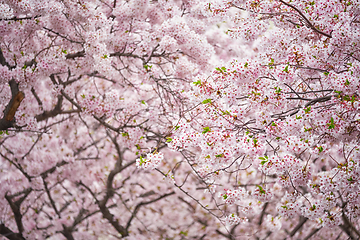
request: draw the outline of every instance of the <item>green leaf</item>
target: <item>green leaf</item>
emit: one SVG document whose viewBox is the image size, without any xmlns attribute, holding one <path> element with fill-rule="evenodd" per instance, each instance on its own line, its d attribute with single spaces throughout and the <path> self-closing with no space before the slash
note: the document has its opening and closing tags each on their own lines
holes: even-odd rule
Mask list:
<svg viewBox="0 0 360 240">
<path fill-rule="evenodd" d="M 172 140 L 172 138 L 168 137 L 167 138 L 166 142 L 171 142 Z"/>
<path fill-rule="evenodd" d="M 201 86 L 201 80 L 199 80 L 197 81 L 192 83 L 196 86 Z"/>
<path fill-rule="evenodd" d="M 327 76 L 329 75 L 329 72 L 324 72 L 324 75 Z"/>
<path fill-rule="evenodd" d="M 274 65 L 274 59 L 272 57 L 270 60 L 270 63 L 268 64 L 269 66 Z"/>
<path fill-rule="evenodd" d="M 288 64 L 283 71 L 287 73 L 289 72 L 288 66 L 289 68 Z"/>
<path fill-rule="evenodd" d="M 143 66 L 148 72 L 152 67 L 152 65 L 143 65 Z"/>
<path fill-rule="evenodd" d="M 309 128 L 304 127 L 305 132 L 311 131 L 313 129 L 311 127 Z"/>
<path fill-rule="evenodd" d="M 259 185 L 255 185 L 259 188 L 259 192 L 262 194 L 265 194 L 266 193 L 264 189 Z"/>
<path fill-rule="evenodd" d="M 323 148 L 324 147 L 320 146 L 316 148 L 320 151 L 319 152 L 320 154 L 323 150 Z"/>
<path fill-rule="evenodd" d="M 212 100 L 211 99 L 207 99 L 203 101 L 202 104 L 212 103 L 211 102 Z"/>
<path fill-rule="evenodd" d="M 222 111 L 221 109 L 222 114 L 225 115 L 231 115 L 229 111 L 228 110 Z"/>
<path fill-rule="evenodd" d="M 204 134 L 211 131 L 212 130 L 208 127 L 204 127 L 203 130 L 205 130 L 201 133 Z"/>
<path fill-rule="evenodd" d="M 144 100 L 141 100 L 141 103 L 145 105 L 146 104 Z"/>
<path fill-rule="evenodd" d="M 328 129 L 334 129 L 335 127 L 335 125 L 333 117 L 331 117 L 330 122 L 329 124 L 328 122 Z"/>
<path fill-rule="evenodd" d="M 262 160 L 260 164 L 263 165 L 267 162 L 268 162 L 268 160 L 264 160 L 263 162 Z"/>
<path fill-rule="evenodd" d="M 123 132 L 122 135 L 124 137 L 128 137 L 130 135 L 126 132 Z"/>
<path fill-rule="evenodd" d="M 142 164 L 146 162 L 146 159 L 141 156 L 140 157 L 140 161 L 139 165 L 141 166 Z"/>
<path fill-rule="evenodd" d="M 62 49 L 62 53 L 67 54 L 67 50 Z"/>
<path fill-rule="evenodd" d="M 248 63 L 246 62 L 244 66 L 244 67 L 248 67 Z"/>
<path fill-rule="evenodd" d="M 225 72 L 226 72 L 226 67 L 220 67 L 222 68 L 217 67 L 217 68 L 214 69 L 222 73 Z"/>
<path fill-rule="evenodd" d="M 180 126 L 175 126 L 175 130 L 178 130 Z"/>
</svg>

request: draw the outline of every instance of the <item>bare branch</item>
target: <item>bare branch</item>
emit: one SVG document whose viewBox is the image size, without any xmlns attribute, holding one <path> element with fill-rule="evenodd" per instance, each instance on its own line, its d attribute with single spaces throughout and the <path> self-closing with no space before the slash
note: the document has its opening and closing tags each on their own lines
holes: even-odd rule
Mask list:
<svg viewBox="0 0 360 240">
<path fill-rule="evenodd" d="M 329 38 L 333 38 L 332 37 L 331 35 L 324 32 L 323 32 L 315 27 L 305 16 L 299 9 L 292 5 L 283 1 L 284 0 L 277 0 L 280 2 L 289 7 L 293 9 L 297 12 L 298 12 L 300 16 L 304 19 L 308 27 L 309 27 L 315 31 L 316 32 Z"/>
</svg>

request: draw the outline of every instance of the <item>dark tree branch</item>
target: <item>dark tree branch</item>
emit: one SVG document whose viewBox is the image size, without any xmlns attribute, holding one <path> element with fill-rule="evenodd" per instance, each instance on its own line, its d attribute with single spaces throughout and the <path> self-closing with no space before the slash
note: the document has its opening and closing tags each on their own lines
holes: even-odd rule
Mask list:
<svg viewBox="0 0 360 240">
<path fill-rule="evenodd" d="M 22 101 L 25 98 L 25 94 L 23 92 L 19 91 L 18 84 L 18 83 L 13 79 L 9 81 L 9 84 L 11 89 L 12 97 L 5 109 L 4 111 L 4 115 L 2 119 L 0 119 L 0 130 L 5 130 L 7 129 L 15 126 L 15 114 Z"/>
<path fill-rule="evenodd" d="M 0 49 L 0 64 L 3 66 L 7 66 L 10 70 L 11 67 L 6 61 L 1 48 Z"/>
<path fill-rule="evenodd" d="M 352 239 L 360 239 L 360 233 L 355 227 L 349 220 L 345 214 L 343 213 L 342 217 L 344 224 L 340 225 L 340 228 L 344 230 L 348 236 Z"/>
<path fill-rule="evenodd" d="M 0 21 L 15 21 L 26 20 L 35 19 L 41 17 L 41 15 L 35 15 L 37 16 L 23 17 L 14 17 L 6 19 L 0 19 Z"/>
<path fill-rule="evenodd" d="M 259 220 L 258 225 L 261 225 L 263 221 L 263 219 L 265 215 L 266 209 L 268 206 L 268 202 L 266 202 L 263 207 L 263 209 L 261 213 L 260 219 Z"/>
<path fill-rule="evenodd" d="M 305 223 L 305 222 L 309 219 L 301 216 L 300 219 L 299 223 L 297 225 L 289 234 L 292 238 L 296 233 Z"/>
<path fill-rule="evenodd" d="M 58 210 L 55 205 L 55 203 L 51 195 L 50 191 L 48 187 L 48 185 L 44 178 L 42 178 L 46 193 L 53 208 L 55 212 L 59 217 L 60 219 L 61 217 L 61 216 Z"/>
<path fill-rule="evenodd" d="M 141 206 L 147 205 L 158 201 L 162 199 L 171 195 L 175 194 L 174 190 L 173 192 L 172 192 L 162 195 L 159 197 L 155 199 L 145 202 L 141 202 L 138 204 L 136 206 L 130 218 L 127 223 L 126 228 L 127 232 L 128 231 L 131 224 L 131 222 L 135 217 Z"/>
<path fill-rule="evenodd" d="M 70 42 L 80 44 L 81 44 L 82 46 L 83 42 L 76 41 L 68 38 L 68 37 L 61 34 L 55 31 L 53 31 L 53 30 L 46 27 L 43 27 L 44 29 L 56 35 L 69 41 Z"/>
<path fill-rule="evenodd" d="M 277 0 L 280 2 L 296 11 L 304 20 L 305 21 L 307 26 L 316 32 L 329 38 L 333 38 L 332 37 L 331 35 L 321 31 L 322 30 L 318 30 L 306 17 L 301 11 L 294 6 L 290 4 L 285 2 L 282 0 Z"/>
<path fill-rule="evenodd" d="M 103 217 L 109 221 L 109 222 L 122 236 L 123 237 L 129 236 L 129 234 L 127 230 L 122 226 L 119 223 L 117 219 L 114 219 L 114 215 L 110 213 L 109 209 L 106 206 L 106 202 L 102 201 L 100 201 L 99 204 L 100 211 L 102 212 Z"/>
<path fill-rule="evenodd" d="M 110 213 L 109 209 L 106 205 L 108 200 L 114 195 L 114 190 L 112 186 L 115 175 L 135 163 L 135 161 L 132 161 L 127 164 L 123 166 L 121 166 L 122 162 L 122 157 L 119 156 L 119 157 L 116 164 L 114 169 L 110 172 L 107 182 L 107 185 L 106 194 L 102 200 L 100 201 L 96 201 L 104 218 L 108 220 L 111 225 L 124 237 L 129 235 L 128 231 L 124 226 L 120 225 L 117 219 L 114 219 L 114 215 Z"/>
<path fill-rule="evenodd" d="M 312 239 L 310 238 L 317 233 L 321 228 L 316 228 L 318 229 L 314 229 L 309 235 L 304 238 L 304 240 Z"/>
<path fill-rule="evenodd" d="M 12 97 L 5 109 L 4 111 L 4 115 L 2 119 L 0 119 L 0 130 L 5 130 L 9 128 L 14 127 L 15 122 L 15 118 L 14 117 L 16 112 L 22 101 L 25 97 L 25 95 L 23 92 L 19 91 L 18 84 L 14 79 L 13 79 L 9 81 L 9 84 L 11 89 Z M 3 66 L 7 66 L 9 69 L 14 68 L 8 64 L 5 58 L 1 49 L 0 50 L 0 64 Z"/>
<path fill-rule="evenodd" d="M 314 99 L 313 99 L 306 104 L 305 107 L 307 107 L 315 104 L 321 102 L 325 102 L 331 100 L 331 98 L 337 96 L 335 95 L 326 95 L 328 96 L 321 97 Z"/>
<path fill-rule="evenodd" d="M 18 229 L 20 235 L 22 238 L 22 233 L 24 230 L 23 224 L 22 221 L 22 217 L 23 217 L 20 210 L 20 206 L 22 203 L 31 192 L 32 190 L 31 188 L 27 188 L 21 192 L 13 195 L 5 195 L 5 198 L 8 202 L 13 212 L 14 216 Z M 17 200 L 15 201 L 12 199 L 19 196 L 23 194 L 24 195 Z"/>
<path fill-rule="evenodd" d="M 65 112 L 60 109 L 62 108 L 63 96 L 61 95 L 58 96 L 58 101 L 56 105 L 53 110 L 48 111 L 44 111 L 44 112 L 40 114 L 35 116 L 36 120 L 39 122 L 45 120 L 49 118 L 54 117 L 60 114 L 69 113 L 80 112 L 80 110 L 76 110 L 68 112 Z"/>
<path fill-rule="evenodd" d="M 72 229 L 68 227 L 63 224 L 62 227 L 63 225 L 63 230 L 61 232 L 66 239 L 69 240 L 75 240 L 72 234 Z"/>
<path fill-rule="evenodd" d="M 42 102 L 39 97 L 35 91 L 35 90 L 32 86 L 31 91 L 32 93 L 35 98 L 36 99 L 41 110 L 43 110 L 43 106 Z"/>
<path fill-rule="evenodd" d="M 65 55 L 66 59 L 74 59 L 80 57 L 84 57 L 85 55 L 85 51 L 83 51 L 85 50 L 74 53 Z"/>
<path fill-rule="evenodd" d="M 12 230 L 8 228 L 2 223 L 0 225 L 0 234 L 10 240 L 25 240 L 25 239 L 21 234 L 13 232 Z"/>
<path fill-rule="evenodd" d="M 40 175 L 43 179 L 47 178 L 48 175 L 54 172 L 57 168 L 65 165 L 69 163 L 67 162 L 63 160 L 64 161 L 59 162 L 53 167 L 47 170 L 40 174 Z"/>
</svg>

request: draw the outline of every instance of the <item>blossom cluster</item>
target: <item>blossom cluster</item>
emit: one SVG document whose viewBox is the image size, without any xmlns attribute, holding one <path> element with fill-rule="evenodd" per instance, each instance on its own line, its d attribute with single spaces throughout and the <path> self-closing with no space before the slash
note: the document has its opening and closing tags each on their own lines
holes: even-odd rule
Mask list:
<svg viewBox="0 0 360 240">
<path fill-rule="evenodd" d="M 138 168 L 142 168 L 146 170 L 149 169 L 153 169 L 158 167 L 161 163 L 164 158 L 163 154 L 158 152 L 154 153 L 148 153 L 145 158 L 144 159 L 141 155 L 140 158 L 136 159 L 136 165 Z"/>
</svg>

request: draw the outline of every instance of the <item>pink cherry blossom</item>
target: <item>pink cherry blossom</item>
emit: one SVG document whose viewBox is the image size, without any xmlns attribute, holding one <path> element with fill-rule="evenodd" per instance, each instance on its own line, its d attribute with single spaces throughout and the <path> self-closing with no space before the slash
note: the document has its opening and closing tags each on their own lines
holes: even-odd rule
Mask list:
<svg viewBox="0 0 360 240">
<path fill-rule="evenodd" d="M 210 1 L 192 0 L 38 0 L 0 1 L 0 168 L 0 236 L 5 239 L 284 239 L 360 239 L 360 138 L 360 54 L 359 50 L 360 28 L 360 2 L 353 0 L 250 0 Z"/>
</svg>

